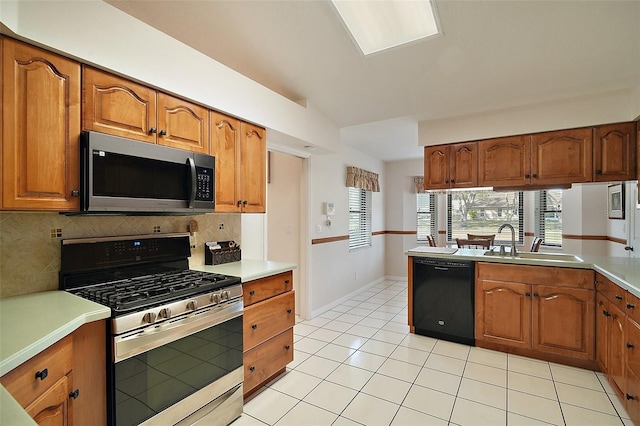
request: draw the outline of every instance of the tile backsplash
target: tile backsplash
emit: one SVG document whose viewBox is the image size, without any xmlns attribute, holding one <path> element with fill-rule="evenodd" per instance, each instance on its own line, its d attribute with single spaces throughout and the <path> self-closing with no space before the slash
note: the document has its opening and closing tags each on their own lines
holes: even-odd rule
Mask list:
<svg viewBox="0 0 640 426">
<path fill-rule="evenodd" d="M 208 241 L 234 240 L 241 245 L 241 216 L 237 214 L 208 214 L 188 216 L 101 216 L 88 215 L 67 216 L 56 213 L 48 213 L 0 212 L 0 298 L 36 292 L 58 289 L 58 276 L 60 265 L 60 247 L 62 239 L 102 236 L 130 235 L 160 233 L 188 232 L 190 220 L 198 221 L 198 230 L 192 238 L 192 254 L 189 260 L 191 265 L 204 265 L 204 243 Z"/>
</svg>

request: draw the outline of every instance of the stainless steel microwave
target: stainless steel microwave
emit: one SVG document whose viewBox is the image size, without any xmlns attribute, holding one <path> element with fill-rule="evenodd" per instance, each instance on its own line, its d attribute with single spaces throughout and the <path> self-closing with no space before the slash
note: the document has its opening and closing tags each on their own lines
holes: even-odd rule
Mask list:
<svg viewBox="0 0 640 426">
<path fill-rule="evenodd" d="M 81 181 L 81 211 L 88 213 L 161 214 L 184 214 L 213 212 L 215 191 L 215 158 L 211 156 L 127 139 L 95 132 L 82 132 L 80 143 L 81 159 L 80 163 Z"/>
</svg>

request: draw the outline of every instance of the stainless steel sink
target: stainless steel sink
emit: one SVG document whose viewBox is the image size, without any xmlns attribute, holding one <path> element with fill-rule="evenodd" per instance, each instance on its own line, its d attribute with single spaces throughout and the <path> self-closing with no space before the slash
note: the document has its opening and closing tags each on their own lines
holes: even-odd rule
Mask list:
<svg viewBox="0 0 640 426">
<path fill-rule="evenodd" d="M 568 262 L 583 262 L 583 259 L 577 256 L 572 254 L 552 253 L 530 252 L 520 252 L 516 254 L 516 258 L 528 259 L 537 260 Z M 484 254 L 486 256 L 499 256 L 499 253 L 496 251 L 485 251 Z M 510 257 L 508 253 L 505 257 Z"/>
</svg>

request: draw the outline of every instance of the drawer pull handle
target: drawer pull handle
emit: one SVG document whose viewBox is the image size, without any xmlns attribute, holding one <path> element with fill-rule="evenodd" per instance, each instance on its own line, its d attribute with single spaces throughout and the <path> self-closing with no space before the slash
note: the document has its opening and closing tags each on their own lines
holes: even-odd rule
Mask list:
<svg viewBox="0 0 640 426">
<path fill-rule="evenodd" d="M 76 390 L 70 393 L 69 392 L 69 397 L 75 399 L 77 399 L 79 395 L 79 389 L 76 389 Z"/>
<path fill-rule="evenodd" d="M 255 366 L 252 366 L 248 369 L 252 372 L 256 371 L 255 370 Z"/>
<path fill-rule="evenodd" d="M 602 312 L 604 316 L 608 317 L 612 316 L 611 315 L 608 311 L 604 310 Z"/>
<path fill-rule="evenodd" d="M 286 345 L 285 348 L 288 352 L 290 349 L 290 345 Z"/>
<path fill-rule="evenodd" d="M 292 313 L 292 309 L 287 309 L 287 314 L 291 314 Z"/>
<path fill-rule="evenodd" d="M 626 399 L 628 400 L 632 400 L 636 398 L 635 397 L 627 393 L 626 395 Z"/>
<path fill-rule="evenodd" d="M 634 345 L 630 343 L 626 343 L 626 347 L 629 349 L 633 349 L 634 347 Z"/>
<path fill-rule="evenodd" d="M 249 292 L 250 296 L 254 296 L 255 295 L 255 291 L 252 290 Z"/>
<path fill-rule="evenodd" d="M 254 324 L 250 327 L 254 330 L 257 329 L 257 324 Z"/>
<path fill-rule="evenodd" d="M 632 309 L 636 306 L 633 304 L 629 303 L 628 302 L 626 306 L 628 310 L 629 309 Z"/>
<path fill-rule="evenodd" d="M 41 371 L 37 371 L 34 376 L 38 379 L 43 380 L 48 376 L 48 369 L 46 368 Z"/>
<path fill-rule="evenodd" d="M 290 282 L 290 280 L 288 279 L 284 281 L 285 285 L 288 285 Z"/>
<path fill-rule="evenodd" d="M 615 299 L 620 300 L 624 299 L 623 298 L 623 297 L 619 295 L 615 295 Z"/>
</svg>

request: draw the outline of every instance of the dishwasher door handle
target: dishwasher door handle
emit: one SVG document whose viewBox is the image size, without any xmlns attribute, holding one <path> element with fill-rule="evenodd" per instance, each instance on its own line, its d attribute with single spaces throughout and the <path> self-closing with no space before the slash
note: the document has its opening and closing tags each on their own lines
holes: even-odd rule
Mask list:
<svg viewBox="0 0 640 426">
<path fill-rule="evenodd" d="M 435 271 L 436 270 L 445 271 L 449 271 L 449 268 L 442 267 L 436 266 L 434 266 Z"/>
</svg>

